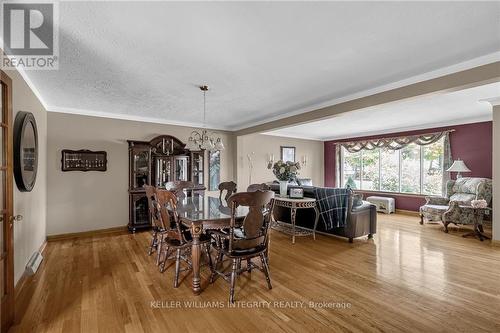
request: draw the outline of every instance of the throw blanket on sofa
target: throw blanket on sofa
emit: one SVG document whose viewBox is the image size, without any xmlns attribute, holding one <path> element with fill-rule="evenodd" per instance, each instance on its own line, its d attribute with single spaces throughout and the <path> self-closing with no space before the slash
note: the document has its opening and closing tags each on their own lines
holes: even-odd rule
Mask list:
<svg viewBox="0 0 500 333">
<path fill-rule="evenodd" d="M 346 223 L 349 197 L 351 190 L 350 188 L 315 188 L 315 196 L 320 214 L 321 219 L 325 226 L 325 230 L 330 230 L 336 227 L 344 227 Z"/>
</svg>

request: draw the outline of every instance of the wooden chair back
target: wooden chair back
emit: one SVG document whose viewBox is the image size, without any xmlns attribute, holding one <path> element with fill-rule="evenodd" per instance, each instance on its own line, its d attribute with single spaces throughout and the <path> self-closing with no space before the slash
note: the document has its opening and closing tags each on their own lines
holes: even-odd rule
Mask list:
<svg viewBox="0 0 500 333">
<path fill-rule="evenodd" d="M 219 197 L 219 199 L 222 199 L 223 192 L 226 191 L 224 198 L 227 201 L 232 194 L 236 193 L 237 189 L 237 185 L 235 182 L 231 181 L 227 182 L 223 182 L 219 184 L 218 188 L 220 192 Z"/>
<path fill-rule="evenodd" d="M 231 218 L 229 234 L 229 244 L 228 249 L 230 252 L 234 250 L 242 250 L 251 249 L 260 246 L 267 246 L 267 234 L 270 222 L 270 207 L 271 201 L 274 196 L 274 192 L 270 191 L 256 191 L 254 192 L 241 192 L 233 194 L 229 199 L 228 203 L 231 208 Z M 243 221 L 241 229 L 243 233 L 239 233 L 238 237 L 235 236 L 236 218 L 236 209 L 240 206 L 246 206 L 250 209 Z"/>
<path fill-rule="evenodd" d="M 172 238 L 177 239 L 182 243 L 186 242 L 182 228 L 177 210 L 177 204 L 178 198 L 174 192 L 166 190 L 157 190 L 157 199 L 158 207 L 160 211 L 160 215 L 162 220 L 165 225 L 168 225 L 168 237 Z M 168 205 L 171 209 L 170 212 L 167 208 Z"/>
<path fill-rule="evenodd" d="M 264 183 L 260 183 L 262 184 L 252 184 L 247 187 L 247 192 L 265 191 L 269 191 L 270 190 L 270 186 Z"/>
<path fill-rule="evenodd" d="M 156 203 L 157 201 L 157 192 L 155 187 L 148 185 L 144 185 L 148 202 L 149 211 L 151 218 L 153 226 L 160 229 L 164 229 L 165 227 L 162 220 L 161 219 L 160 212 Z"/>
</svg>

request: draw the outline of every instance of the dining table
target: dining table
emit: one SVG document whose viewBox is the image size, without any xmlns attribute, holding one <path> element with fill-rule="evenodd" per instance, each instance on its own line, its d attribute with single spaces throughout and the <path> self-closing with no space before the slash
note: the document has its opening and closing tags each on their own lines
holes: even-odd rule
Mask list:
<svg viewBox="0 0 500 333">
<path fill-rule="evenodd" d="M 200 263 L 201 251 L 200 236 L 204 233 L 211 230 L 220 230 L 229 228 L 231 217 L 231 208 L 224 199 L 210 195 L 206 193 L 194 193 L 190 196 L 182 198 L 178 198 L 177 207 L 177 212 L 181 223 L 185 226 L 189 228 L 192 236 L 192 247 L 191 251 L 192 263 L 192 289 L 194 294 L 198 296 L 201 292 Z M 245 217 L 248 213 L 248 207 L 242 206 L 238 206 L 235 212 L 236 218 L 240 218 Z"/>
</svg>

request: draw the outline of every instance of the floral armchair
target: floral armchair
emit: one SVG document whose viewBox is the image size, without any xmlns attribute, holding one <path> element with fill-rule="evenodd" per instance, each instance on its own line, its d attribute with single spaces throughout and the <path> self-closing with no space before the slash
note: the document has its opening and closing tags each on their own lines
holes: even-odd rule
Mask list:
<svg viewBox="0 0 500 333">
<path fill-rule="evenodd" d="M 470 206 L 470 201 L 484 199 L 491 207 L 492 197 L 492 180 L 485 178 L 462 177 L 456 180 L 451 180 L 447 182 L 447 193 L 446 197 L 426 197 L 426 204 L 420 208 L 420 215 L 421 219 L 420 224 L 423 224 L 424 220 L 431 221 L 442 221 L 445 231 L 448 232 L 448 226 L 450 223 L 459 224 L 474 224 L 475 219 L 474 212 L 470 209 L 460 206 Z"/>
</svg>

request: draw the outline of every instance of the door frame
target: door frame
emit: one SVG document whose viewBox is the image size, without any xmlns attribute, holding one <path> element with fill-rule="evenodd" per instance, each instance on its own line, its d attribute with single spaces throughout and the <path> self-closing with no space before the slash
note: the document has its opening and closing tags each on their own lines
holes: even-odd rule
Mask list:
<svg viewBox="0 0 500 333">
<path fill-rule="evenodd" d="M 2 103 L 7 106 L 6 109 L 2 108 L 4 123 L 8 125 L 4 130 L 3 138 L 5 162 L 6 167 L 5 182 L 6 189 L 5 198 L 5 210 L 3 214 L 4 220 L 4 229 L 5 247 L 7 256 L 6 260 L 5 281 L 5 299 L 0 299 L 0 331 L 5 333 L 13 323 L 15 310 L 14 279 L 14 268 L 13 253 L 14 249 L 13 242 L 13 148 L 13 133 L 12 82 L 11 78 L 3 71 L 0 70 L 0 81 L 5 85 L 6 89 L 1 89 L 2 97 Z"/>
</svg>

